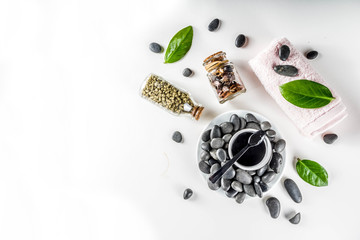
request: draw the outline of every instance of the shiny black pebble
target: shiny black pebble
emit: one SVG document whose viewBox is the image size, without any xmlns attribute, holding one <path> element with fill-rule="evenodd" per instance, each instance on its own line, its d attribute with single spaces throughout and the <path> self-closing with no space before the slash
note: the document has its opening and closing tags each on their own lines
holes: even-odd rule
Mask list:
<svg viewBox="0 0 360 240">
<path fill-rule="evenodd" d="M 305 56 L 306 56 L 307 59 L 312 60 L 316 58 L 317 58 L 318 54 L 318 52 L 314 50 L 307 52 Z"/>
<path fill-rule="evenodd" d="M 291 65 L 278 65 L 273 68 L 275 72 L 279 74 L 279 75 L 293 77 L 297 75 L 298 75 L 298 69 L 295 67 Z"/>
<path fill-rule="evenodd" d="M 282 61 L 286 61 L 288 58 L 290 54 L 290 48 L 286 45 L 282 45 L 279 50 L 279 57 Z"/>
</svg>

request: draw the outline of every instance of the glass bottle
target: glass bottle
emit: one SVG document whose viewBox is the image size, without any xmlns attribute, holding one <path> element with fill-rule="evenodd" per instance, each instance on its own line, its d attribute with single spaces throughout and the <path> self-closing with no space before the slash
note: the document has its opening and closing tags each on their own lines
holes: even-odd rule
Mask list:
<svg viewBox="0 0 360 240">
<path fill-rule="evenodd" d="M 207 72 L 207 76 L 217 96 L 218 100 L 221 104 L 247 91 L 239 75 L 232 62 L 227 59 L 225 52 L 220 51 L 208 57 L 204 60 L 203 65 L 208 73 Z"/>
<path fill-rule="evenodd" d="M 160 77 L 154 74 L 150 74 L 145 80 L 140 92 L 141 96 L 171 113 L 175 115 L 186 115 L 191 117 L 197 120 L 199 119 L 204 108 L 193 100 L 189 93 L 178 88 L 171 84 L 167 81 Z"/>
</svg>

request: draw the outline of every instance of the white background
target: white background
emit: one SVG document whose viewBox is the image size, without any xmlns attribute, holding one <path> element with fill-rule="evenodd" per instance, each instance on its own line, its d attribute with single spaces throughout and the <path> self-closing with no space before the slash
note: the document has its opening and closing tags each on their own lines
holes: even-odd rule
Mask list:
<svg viewBox="0 0 360 240">
<path fill-rule="evenodd" d="M 145 0 L 141 1 L 101 0 L 0 0 L 0 239 L 182 239 L 300 239 L 360 239 L 359 219 L 360 209 L 359 199 L 360 93 L 359 43 L 360 1 L 285 1 Z M 289 197 L 280 182 L 268 195 L 278 197 L 283 207 L 278 220 L 271 219 L 262 198 L 251 199 L 241 205 L 208 189 L 197 168 L 196 159 L 196 143 L 203 129 L 215 115 L 235 109 L 245 109 L 261 113 L 277 126 L 288 143 L 286 165 L 284 177 L 291 177 L 297 182 L 303 194 L 303 202 L 297 205 Z M 339 135 L 338 142 L 327 146 L 320 137 L 309 139 L 300 135 L 295 127 L 266 92 L 246 63 L 274 39 L 286 36 L 301 51 L 316 49 L 321 55 L 310 63 L 342 97 L 350 116 L 331 131 Z M 186 118 L 173 116 L 139 97 L 139 86 L 151 71 L 190 91 L 196 100 L 206 107 L 199 122 Z M 222 49 L 236 65 L 248 90 L 246 94 L 222 105 L 218 103 L 206 78 L 202 63 L 203 58 Z M 169 65 L 163 64 L 163 54 L 154 54 L 148 50 L 149 43 L 155 41 L 166 47 L 172 36 L 180 29 L 192 24 L 194 31 L 193 45 L 183 60 Z M 304 182 L 297 176 L 293 160 L 295 156 L 314 160 L 322 164 L 329 172 L 329 187 L 317 188 Z M 247 48 L 239 49 L 234 46 L 234 40 L 240 32 L 250 37 Z M 208 32 L 207 25 L 215 17 L 222 19 L 222 25 L 218 32 Z M 294 211 L 300 211 L 303 219 L 299 225 L 291 225 L 286 218 Z M 183 133 L 184 142 L 180 144 L 171 141 L 171 135 L 176 129 Z M 188 187 L 194 190 L 194 197 L 187 201 L 182 200 L 183 190 Z M 190 67 L 196 74 L 190 78 L 184 78 L 181 73 L 185 67 Z"/>
</svg>

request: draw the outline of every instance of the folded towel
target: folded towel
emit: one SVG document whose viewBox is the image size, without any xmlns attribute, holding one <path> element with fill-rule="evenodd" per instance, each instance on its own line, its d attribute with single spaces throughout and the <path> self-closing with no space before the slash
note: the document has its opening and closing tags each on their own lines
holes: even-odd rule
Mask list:
<svg viewBox="0 0 360 240">
<path fill-rule="evenodd" d="M 274 41 L 268 47 L 249 62 L 251 67 L 263 85 L 265 89 L 273 98 L 287 115 L 294 123 L 300 131 L 302 133 L 307 136 L 314 136 L 323 133 L 344 119 L 347 115 L 346 108 L 342 102 L 340 96 L 333 91 L 324 80 L 311 66 L 305 56 L 292 46 L 292 45 L 286 38 L 282 38 Z M 317 82 L 326 86 L 329 88 L 335 98 L 327 105 L 323 107 L 315 109 L 308 109 L 300 108 L 290 103 L 281 95 L 279 86 L 285 83 L 300 79 L 305 79 Z M 294 77 L 283 76 L 276 73 L 272 68 L 276 65 L 294 65 L 298 70 L 298 75 Z M 285 44 L 290 48 L 290 54 L 287 60 L 285 61 L 280 60 L 278 52 L 280 47 Z"/>
</svg>

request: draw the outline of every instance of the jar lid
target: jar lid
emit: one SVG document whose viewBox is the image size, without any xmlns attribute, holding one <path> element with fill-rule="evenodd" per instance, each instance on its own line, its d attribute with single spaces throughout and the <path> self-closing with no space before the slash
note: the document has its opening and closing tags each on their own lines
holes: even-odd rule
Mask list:
<svg viewBox="0 0 360 240">
<path fill-rule="evenodd" d="M 218 51 L 220 52 L 217 52 L 211 55 L 204 60 L 204 63 L 208 62 L 210 59 L 219 54 L 223 54 L 226 55 L 226 53 L 222 51 Z"/>
</svg>

